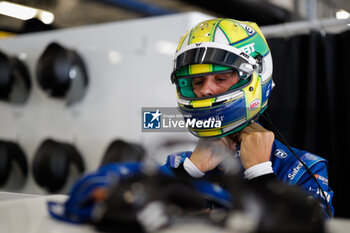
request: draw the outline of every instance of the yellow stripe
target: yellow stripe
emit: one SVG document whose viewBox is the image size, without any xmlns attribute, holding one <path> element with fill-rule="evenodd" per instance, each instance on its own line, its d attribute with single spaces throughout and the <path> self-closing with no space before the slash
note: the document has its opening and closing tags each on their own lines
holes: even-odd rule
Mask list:
<svg viewBox="0 0 350 233">
<path fill-rule="evenodd" d="M 241 27 L 239 23 L 234 21 L 228 20 L 223 20 L 225 21 L 221 21 L 219 25 L 220 28 L 224 33 L 228 39 L 230 44 L 244 39 L 247 37 L 247 34 L 245 30 Z"/>
<path fill-rule="evenodd" d="M 225 126 L 226 127 L 228 127 L 232 125 L 237 124 L 246 120 L 245 119 L 244 117 L 240 119 Z M 223 127 L 222 126 L 222 128 L 223 128 Z"/>
<path fill-rule="evenodd" d="M 190 34 L 189 40 L 189 44 L 197 43 L 202 42 L 212 42 L 212 36 L 216 27 L 216 25 L 219 21 L 216 19 L 212 19 L 214 20 L 208 20 L 201 23 L 194 28 L 193 29 Z"/>
<path fill-rule="evenodd" d="M 192 128 L 191 129 L 196 132 L 197 135 L 200 136 L 206 137 L 210 136 L 214 136 L 221 135 L 223 132 L 222 128 L 223 129 L 224 127 L 226 128 L 234 124 L 239 124 L 237 123 L 244 122 L 245 120 L 245 118 L 242 118 L 230 124 L 223 127 L 222 127 L 215 129 L 196 130 Z"/>
<path fill-rule="evenodd" d="M 253 73 L 252 83 L 246 87 L 242 89 L 244 91 L 246 98 L 246 107 L 247 119 L 251 118 L 252 117 L 258 113 L 261 109 L 262 92 L 261 87 L 261 78 L 255 73 Z M 251 106 L 254 102 L 255 104 L 257 100 L 260 103 L 252 109 L 250 109 L 250 104 Z M 248 89 L 253 88 L 253 91 L 252 91 Z"/>
<path fill-rule="evenodd" d="M 196 74 L 200 74 L 212 72 L 212 64 L 193 64 L 195 65 L 190 65 L 189 68 L 189 74 L 191 75 Z"/>
<path fill-rule="evenodd" d="M 211 104 L 215 102 L 215 98 L 210 98 L 212 99 L 197 100 L 191 101 L 191 106 L 192 104 L 193 108 L 211 107 L 213 105 Z"/>
<path fill-rule="evenodd" d="M 197 134 L 198 136 L 203 137 L 208 137 L 220 135 L 222 134 L 222 131 L 220 129 L 217 129 L 213 130 L 209 130 L 201 132 L 198 131 Z"/>
<path fill-rule="evenodd" d="M 183 37 L 181 38 L 177 48 L 176 52 L 180 50 L 182 46 L 190 31 L 187 31 Z"/>
<path fill-rule="evenodd" d="M 267 104 L 269 102 L 266 100 L 262 106 L 261 108 L 263 109 Z"/>
</svg>

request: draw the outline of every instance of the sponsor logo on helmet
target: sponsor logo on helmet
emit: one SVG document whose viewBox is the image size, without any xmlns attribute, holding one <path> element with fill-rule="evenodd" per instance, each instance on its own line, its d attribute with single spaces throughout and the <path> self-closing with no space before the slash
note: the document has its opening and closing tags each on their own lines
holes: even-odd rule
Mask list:
<svg viewBox="0 0 350 233">
<path fill-rule="evenodd" d="M 244 25 L 244 27 L 247 33 L 250 35 L 254 34 L 255 32 L 252 28 L 247 25 Z"/>
<path fill-rule="evenodd" d="M 281 149 L 276 149 L 278 150 L 275 150 L 274 154 L 275 156 L 280 158 L 283 159 L 287 157 L 288 155 L 286 152 Z"/>
<path fill-rule="evenodd" d="M 242 52 L 241 51 L 240 56 L 242 56 L 247 59 L 251 58 L 249 56 L 249 55 L 244 52 Z"/>
<path fill-rule="evenodd" d="M 258 106 L 259 108 L 260 103 L 260 99 L 256 99 L 252 101 L 249 105 L 249 109 L 250 111 L 256 109 Z"/>
<path fill-rule="evenodd" d="M 245 53 L 249 55 L 250 54 L 255 51 L 254 44 L 255 46 L 255 43 L 251 43 L 247 45 L 240 48 L 245 52 L 243 53 Z"/>
<path fill-rule="evenodd" d="M 301 162 L 299 162 L 296 167 L 293 168 L 291 173 L 289 173 L 287 177 L 291 180 L 292 180 L 294 179 L 296 175 L 302 167 L 303 166 Z"/>
</svg>

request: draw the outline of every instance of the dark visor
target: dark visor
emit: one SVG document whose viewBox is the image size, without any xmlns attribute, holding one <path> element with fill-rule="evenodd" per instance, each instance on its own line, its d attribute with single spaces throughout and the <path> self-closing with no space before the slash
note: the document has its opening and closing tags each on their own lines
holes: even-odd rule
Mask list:
<svg viewBox="0 0 350 233">
<path fill-rule="evenodd" d="M 244 63 L 248 63 L 246 60 L 236 54 L 222 49 L 216 48 L 200 47 L 202 48 L 195 48 L 184 52 L 177 56 L 174 62 L 174 70 L 171 76 L 171 81 L 175 83 L 176 75 L 176 71 L 181 68 L 189 65 L 198 64 L 212 64 L 225 66 L 230 67 L 237 69 Z M 243 78 L 245 77 L 240 77 Z"/>
</svg>

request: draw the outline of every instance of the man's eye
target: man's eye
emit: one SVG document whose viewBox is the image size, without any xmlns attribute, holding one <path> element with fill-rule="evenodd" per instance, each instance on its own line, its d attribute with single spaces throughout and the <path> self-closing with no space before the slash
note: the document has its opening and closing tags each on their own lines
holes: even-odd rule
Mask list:
<svg viewBox="0 0 350 233">
<path fill-rule="evenodd" d="M 203 82 L 203 80 L 194 80 L 193 83 L 193 85 L 201 85 Z"/>
</svg>

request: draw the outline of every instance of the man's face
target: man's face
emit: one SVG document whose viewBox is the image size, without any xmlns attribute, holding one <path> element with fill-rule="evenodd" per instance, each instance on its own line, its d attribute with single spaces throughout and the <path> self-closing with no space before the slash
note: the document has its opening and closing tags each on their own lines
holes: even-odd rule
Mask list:
<svg viewBox="0 0 350 233">
<path fill-rule="evenodd" d="M 220 74 L 206 75 L 208 76 L 198 77 L 194 78 L 192 84 L 194 93 L 195 93 L 197 97 L 207 97 L 223 93 L 229 90 L 229 88 L 238 82 L 239 80 L 238 74 L 235 72 L 229 72 L 231 73 Z"/>
</svg>

